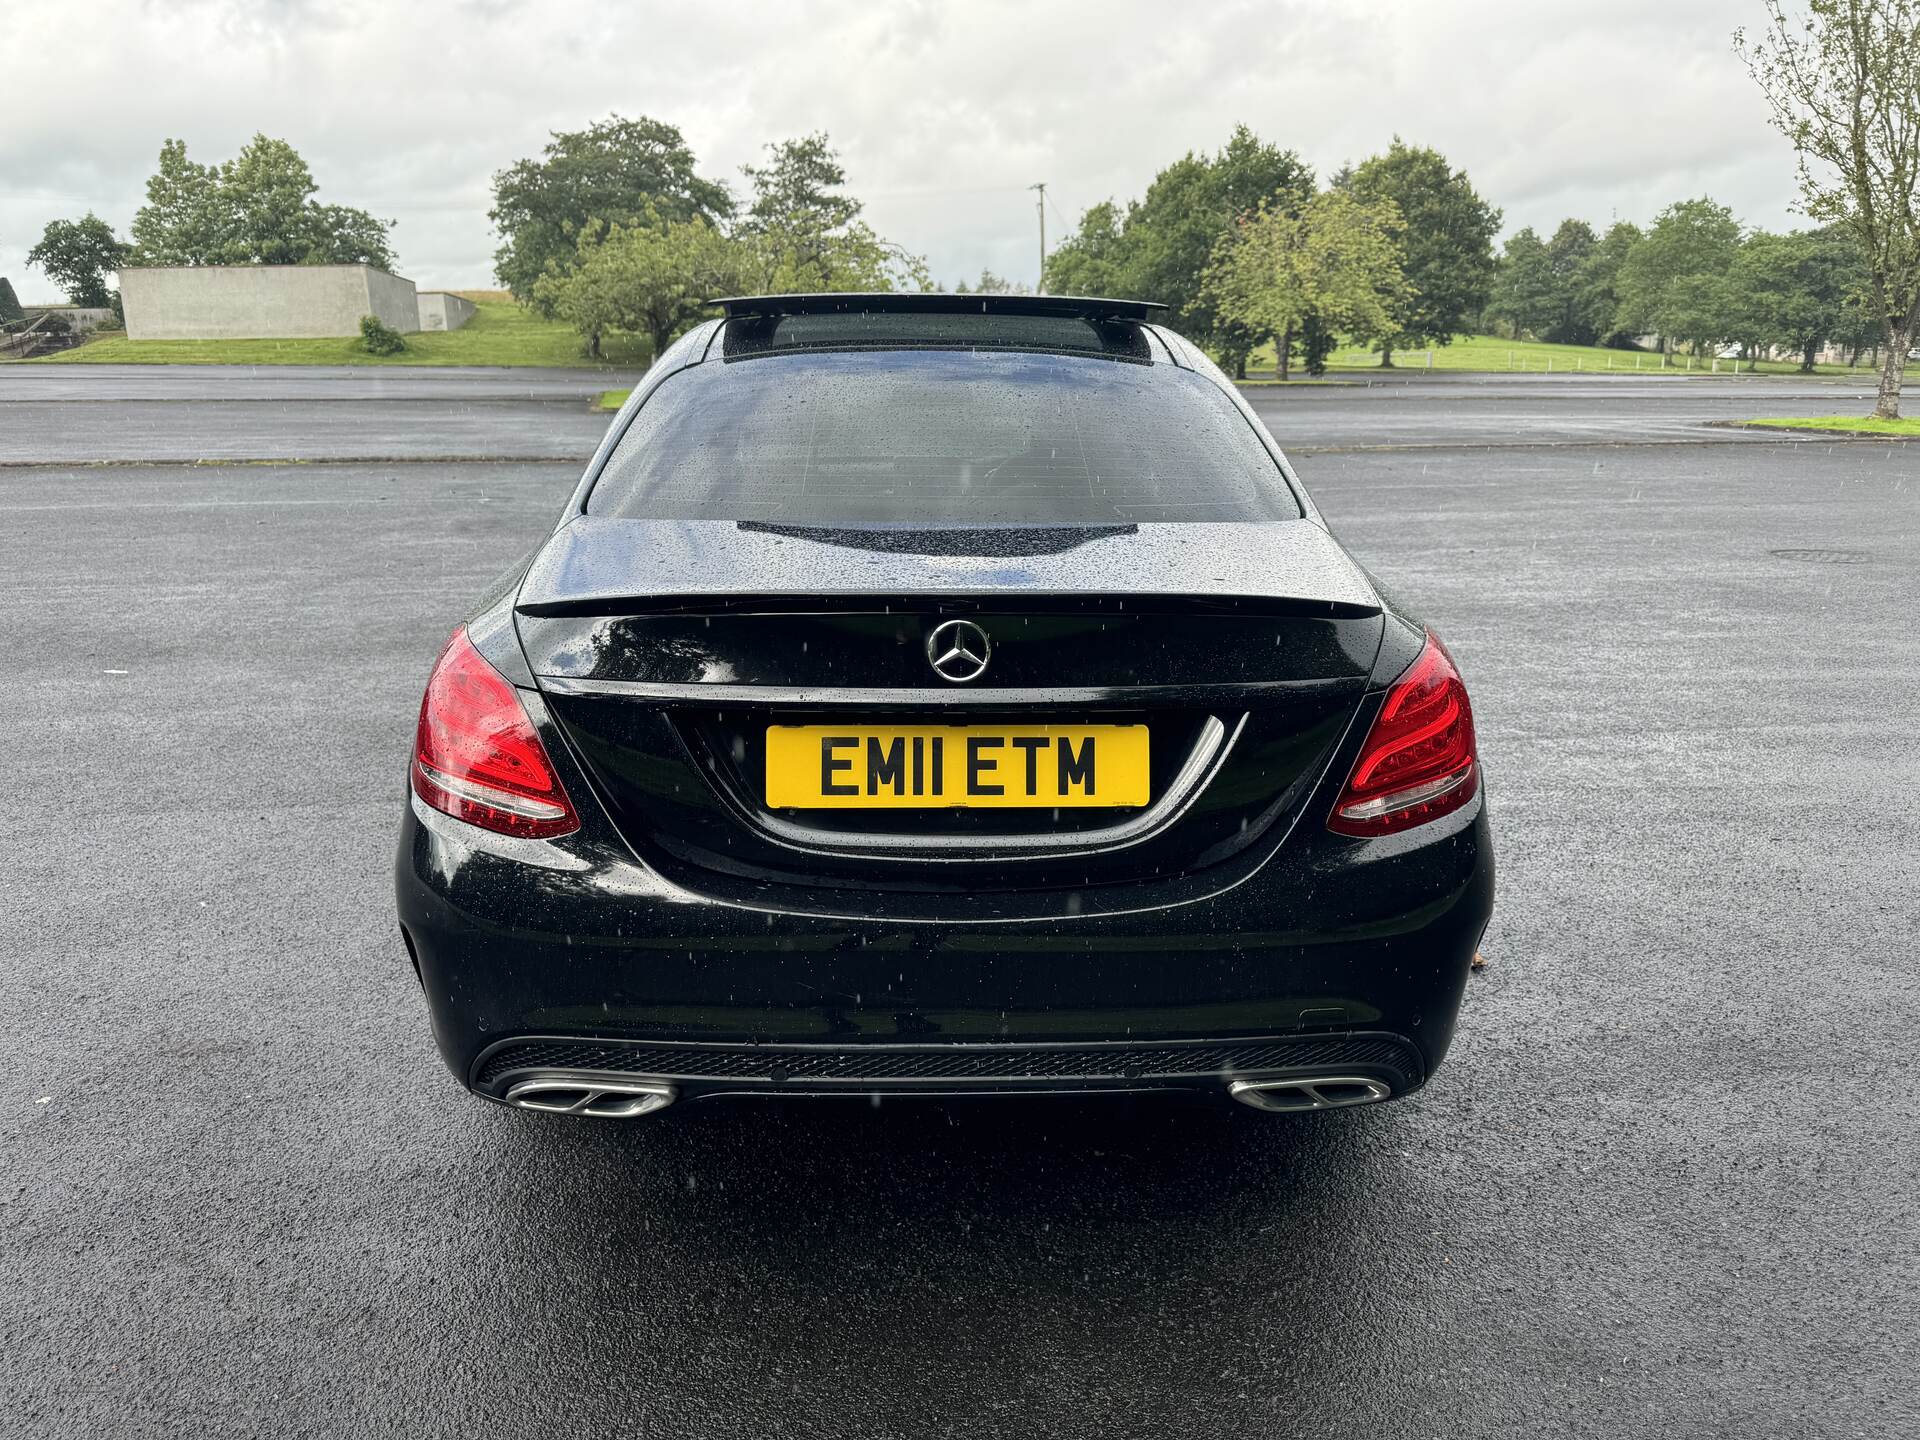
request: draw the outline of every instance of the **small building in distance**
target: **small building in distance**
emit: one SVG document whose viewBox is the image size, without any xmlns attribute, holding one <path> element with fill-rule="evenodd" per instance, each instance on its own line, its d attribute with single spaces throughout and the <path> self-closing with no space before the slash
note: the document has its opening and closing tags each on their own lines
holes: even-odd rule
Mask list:
<svg viewBox="0 0 1920 1440">
<path fill-rule="evenodd" d="M 393 331 L 416 332 L 423 327 L 414 282 L 368 265 L 278 265 L 131 267 L 119 271 L 128 339 L 227 339 L 344 337 L 358 335 L 362 317 L 371 314 Z"/>
<path fill-rule="evenodd" d="M 453 331 L 466 324 L 478 312 L 474 303 L 455 293 L 444 291 L 420 291 L 418 295 L 418 328 L 422 331 Z"/>
</svg>

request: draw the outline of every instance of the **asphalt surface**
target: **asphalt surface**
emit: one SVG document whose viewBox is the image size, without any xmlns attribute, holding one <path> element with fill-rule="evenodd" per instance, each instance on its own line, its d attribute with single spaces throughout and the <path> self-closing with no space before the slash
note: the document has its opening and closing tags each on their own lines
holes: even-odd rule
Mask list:
<svg viewBox="0 0 1920 1440">
<path fill-rule="evenodd" d="M 11 674 L 0 932 L 7 1015 L 0 1130 L 0 1433 L 23 1435 L 1905 1436 L 1920 1430 L 1917 1083 L 1920 731 L 1920 447 L 1704 432 L 1700 420 L 1800 408 L 1794 388 L 1544 381 L 1297 391 L 1255 399 L 1302 447 L 1301 469 L 1343 539 L 1447 636 L 1472 686 L 1493 803 L 1502 895 L 1452 1058 L 1423 1093 L 1382 1109 L 1288 1119 L 1151 1104 L 686 1107 L 629 1128 L 513 1114 L 466 1098 L 439 1066 L 391 918 L 390 865 L 410 723 L 431 654 L 482 584 L 546 530 L 602 425 L 579 394 L 516 394 L 514 375 L 351 395 L 364 377 L 271 377 L 272 404 L 233 398 L 233 377 L 108 376 L 51 397 L 0 369 L 0 460 L 57 459 L 0 467 L 0 560 Z M 324 443 L 398 446 L 418 416 L 459 456 L 472 436 L 512 437 L 517 460 L 195 467 L 192 439 L 304 456 L 320 408 L 343 417 Z"/>
</svg>

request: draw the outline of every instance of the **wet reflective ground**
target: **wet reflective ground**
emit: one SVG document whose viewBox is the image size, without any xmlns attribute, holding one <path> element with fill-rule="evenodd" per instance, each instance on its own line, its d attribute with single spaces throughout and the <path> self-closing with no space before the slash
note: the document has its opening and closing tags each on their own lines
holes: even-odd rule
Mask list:
<svg viewBox="0 0 1920 1440">
<path fill-rule="evenodd" d="M 439 1067 L 390 917 L 389 864 L 411 715 L 436 646 L 486 579 L 541 533 L 578 473 L 578 462 L 0 468 L 0 560 L 11 674 L 0 949 L 6 1008 L 0 1113 L 0 1429 L 10 1434 L 1417 1435 L 1906 1434 L 1920 1423 L 1910 1372 L 1920 1293 L 1915 981 L 1920 701 L 1920 447 L 1774 442 L 1487 449 L 1484 436 L 1556 406 L 1563 437 L 1633 429 L 1637 398 L 1592 387 L 1432 401 L 1423 431 L 1405 393 L 1323 390 L 1283 417 L 1329 448 L 1425 433 L 1433 449 L 1307 455 L 1300 468 L 1345 541 L 1443 631 L 1473 687 L 1497 822 L 1502 900 L 1452 1059 L 1425 1093 L 1379 1110 L 1290 1120 L 1161 1104 L 692 1106 L 628 1128 L 509 1114 L 464 1097 Z M 456 454 L 469 421 L 532 454 L 583 453 L 599 427 L 568 398 L 448 391 L 435 422 Z M 270 454 L 308 412 L 201 399 L 207 415 L 146 432 L 97 406 L 112 448 L 172 456 L 194 425 L 231 424 Z M 400 400 L 340 399 L 339 435 L 386 435 Z M 0 371 L 0 460 L 24 457 L 12 373 Z"/>
</svg>

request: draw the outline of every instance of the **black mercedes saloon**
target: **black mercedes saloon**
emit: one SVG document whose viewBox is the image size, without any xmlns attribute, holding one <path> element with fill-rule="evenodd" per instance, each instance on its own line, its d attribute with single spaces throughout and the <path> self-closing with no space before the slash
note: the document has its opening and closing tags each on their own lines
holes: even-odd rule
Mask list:
<svg viewBox="0 0 1920 1440">
<path fill-rule="evenodd" d="M 1444 1058 L 1494 892 L 1486 801 L 1467 690 L 1445 645 L 1340 547 L 1273 439 L 1227 377 L 1142 302 L 1012 296 L 802 295 L 731 300 L 663 353 L 615 419 L 549 537 L 484 595 L 438 655 L 418 714 L 396 873 L 399 920 L 446 1064 L 478 1096 L 532 1111 L 625 1118 L 705 1097 L 1196 1092 L 1279 1112 L 1386 1101 L 1421 1087 Z"/>
</svg>

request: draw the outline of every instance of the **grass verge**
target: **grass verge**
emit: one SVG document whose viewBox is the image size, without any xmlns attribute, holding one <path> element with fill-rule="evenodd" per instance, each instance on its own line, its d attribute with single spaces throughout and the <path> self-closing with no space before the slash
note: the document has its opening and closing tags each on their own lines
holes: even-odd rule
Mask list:
<svg viewBox="0 0 1920 1440">
<path fill-rule="evenodd" d="M 630 396 L 632 392 L 630 388 L 624 389 L 611 389 L 600 392 L 596 400 L 595 409 L 602 411 L 618 411 Z"/>
<path fill-rule="evenodd" d="M 1827 416 L 1823 417 L 1772 417 L 1751 419 L 1742 423 L 1748 426 L 1822 432 L 1920 438 L 1920 418 L 1911 417 L 1894 420 L 1847 416 Z"/>
<path fill-rule="evenodd" d="M 309 339 L 131 340 L 121 336 L 106 337 L 25 364 L 193 364 L 406 366 L 522 366 L 604 368 L 643 368 L 649 358 L 649 345 L 642 337 L 608 336 L 603 343 L 603 359 L 594 362 L 583 355 L 581 336 L 563 323 L 544 319 L 513 302 L 504 292 L 459 292 L 476 304 L 476 313 L 466 326 L 451 332 L 424 331 L 405 335 L 406 351 L 388 357 L 366 354 L 357 336 Z"/>
</svg>

